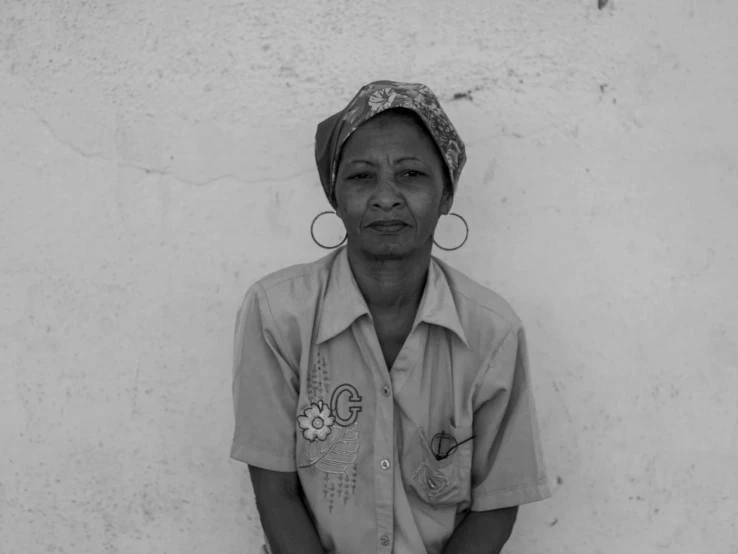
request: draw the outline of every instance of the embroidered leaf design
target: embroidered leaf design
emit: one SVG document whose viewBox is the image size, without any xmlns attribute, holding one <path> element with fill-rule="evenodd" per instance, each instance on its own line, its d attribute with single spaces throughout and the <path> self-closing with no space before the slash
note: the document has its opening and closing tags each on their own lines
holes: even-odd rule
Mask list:
<svg viewBox="0 0 738 554">
<path fill-rule="evenodd" d="M 335 435 L 328 441 L 316 441 L 310 444 L 309 455 L 310 463 L 299 467 L 303 468 L 313 467 L 326 473 L 337 474 L 345 473 L 348 466 L 355 462 L 359 448 L 359 439 L 358 424 L 355 423 L 348 427 L 341 427 L 337 426 L 333 428 Z"/>
</svg>

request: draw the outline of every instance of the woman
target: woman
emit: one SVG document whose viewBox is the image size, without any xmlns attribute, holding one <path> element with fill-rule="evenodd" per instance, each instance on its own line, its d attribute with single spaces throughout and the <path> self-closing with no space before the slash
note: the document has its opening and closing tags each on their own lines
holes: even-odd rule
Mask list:
<svg viewBox="0 0 738 554">
<path fill-rule="evenodd" d="M 431 90 L 423 85 L 381 81 L 364 86 L 343 110 L 319 124 L 316 137 L 316 162 L 326 196 L 345 226 L 347 244 L 316 262 L 289 267 L 261 279 L 249 289 L 237 318 L 233 388 L 236 425 L 231 457 L 248 464 L 262 524 L 271 553 L 498 553 L 510 535 L 519 505 L 550 496 L 541 454 L 522 323 L 503 299 L 431 255 L 434 230 L 441 215 L 449 214 L 465 157 L 464 145 Z"/>
</svg>

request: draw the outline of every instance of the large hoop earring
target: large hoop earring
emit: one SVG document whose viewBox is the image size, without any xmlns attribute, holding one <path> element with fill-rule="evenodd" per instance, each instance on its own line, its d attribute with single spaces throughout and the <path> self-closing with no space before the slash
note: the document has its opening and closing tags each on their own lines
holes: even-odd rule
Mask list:
<svg viewBox="0 0 738 554">
<path fill-rule="evenodd" d="M 314 232 L 314 225 L 318 218 L 326 214 L 334 214 L 337 212 L 329 211 L 325 211 L 318 214 L 313 220 L 310 228 L 311 236 L 314 242 L 319 246 L 325 249 L 334 249 L 342 245 L 347 239 L 347 233 L 341 242 L 334 246 L 326 246 L 320 243 L 316 238 Z"/>
<path fill-rule="evenodd" d="M 447 215 L 452 215 L 458 217 L 464 224 L 466 233 L 463 242 L 458 246 L 451 248 L 447 248 L 443 247 L 436 243 L 435 238 L 433 239 L 433 243 L 439 248 L 445 251 L 451 251 L 456 250 L 460 248 L 464 245 L 468 238 L 469 234 L 469 227 L 465 219 L 460 215 L 456 213 L 450 213 Z"/>
</svg>

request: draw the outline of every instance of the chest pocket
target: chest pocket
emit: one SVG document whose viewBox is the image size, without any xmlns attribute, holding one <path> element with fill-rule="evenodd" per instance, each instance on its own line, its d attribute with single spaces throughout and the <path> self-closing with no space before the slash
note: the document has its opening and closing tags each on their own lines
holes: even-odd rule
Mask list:
<svg viewBox="0 0 738 554">
<path fill-rule="evenodd" d="M 461 444 L 472 436 L 472 426 L 456 428 L 450 425 L 450 434 L 459 446 L 446 458 L 438 460 L 431 447 L 431 438 L 427 437 L 422 428 L 418 427 L 415 433 L 404 443 L 401 464 L 402 478 L 406 491 L 415 495 L 425 502 L 435 507 L 453 506 L 471 499 L 471 469 L 473 446 L 473 439 Z"/>
</svg>

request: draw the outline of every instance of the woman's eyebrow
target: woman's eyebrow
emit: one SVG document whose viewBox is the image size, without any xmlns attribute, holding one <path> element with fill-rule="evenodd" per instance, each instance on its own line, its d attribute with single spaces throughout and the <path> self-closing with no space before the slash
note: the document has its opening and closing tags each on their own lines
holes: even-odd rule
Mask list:
<svg viewBox="0 0 738 554">
<path fill-rule="evenodd" d="M 404 156 L 394 160 L 393 164 L 398 164 L 407 161 L 412 161 L 416 162 L 423 163 L 423 160 L 415 156 Z M 348 166 L 348 164 L 363 164 L 371 166 L 375 166 L 375 163 L 369 160 L 361 159 L 350 159 L 345 162 Z"/>
<path fill-rule="evenodd" d="M 347 160 L 347 162 L 345 163 L 352 164 L 359 164 L 374 165 L 372 161 L 361 159 L 350 159 L 352 160 Z"/>
<path fill-rule="evenodd" d="M 404 156 L 395 160 L 395 163 L 400 163 L 404 161 L 413 161 L 422 163 L 424 161 L 423 160 L 414 156 Z"/>
</svg>

